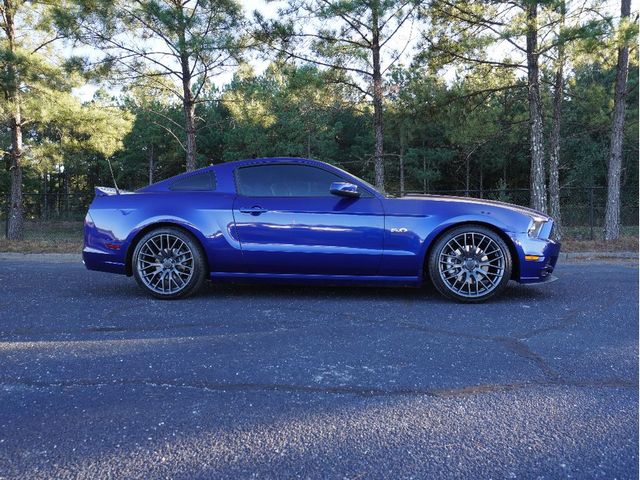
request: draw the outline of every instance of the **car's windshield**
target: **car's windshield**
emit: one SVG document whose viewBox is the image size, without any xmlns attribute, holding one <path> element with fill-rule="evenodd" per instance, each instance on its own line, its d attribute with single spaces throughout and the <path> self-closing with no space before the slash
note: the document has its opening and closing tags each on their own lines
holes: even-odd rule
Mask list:
<svg viewBox="0 0 640 480">
<path fill-rule="evenodd" d="M 372 191 L 380 193 L 373 185 L 366 181 L 358 177 L 355 177 L 362 183 L 366 186 Z"/>
<path fill-rule="evenodd" d="M 359 181 L 372 191 L 376 192 L 385 197 L 390 198 L 395 198 L 399 196 L 399 195 L 394 194 L 386 192 L 383 193 L 378 190 L 373 185 L 359 177 L 356 177 Z"/>
</svg>

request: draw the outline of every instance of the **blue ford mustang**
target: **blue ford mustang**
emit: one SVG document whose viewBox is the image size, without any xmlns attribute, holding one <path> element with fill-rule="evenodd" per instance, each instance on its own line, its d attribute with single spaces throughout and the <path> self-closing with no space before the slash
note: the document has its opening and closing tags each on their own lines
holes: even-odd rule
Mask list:
<svg viewBox="0 0 640 480">
<path fill-rule="evenodd" d="M 206 279 L 216 281 L 280 281 L 358 284 L 419 285 L 429 278 L 440 293 L 462 302 L 482 301 L 502 291 L 510 279 L 526 284 L 550 280 L 561 246 L 551 239 L 553 221 L 548 216 L 527 208 L 488 200 L 427 195 L 394 198 L 383 195 L 368 183 L 332 165 L 313 160 L 294 158 L 261 158 L 221 164 L 182 174 L 130 193 L 99 187 L 85 220 L 83 258 L 87 269 L 133 275 L 140 286 L 153 296 L 168 299 L 184 297 L 197 291 Z"/>
</svg>

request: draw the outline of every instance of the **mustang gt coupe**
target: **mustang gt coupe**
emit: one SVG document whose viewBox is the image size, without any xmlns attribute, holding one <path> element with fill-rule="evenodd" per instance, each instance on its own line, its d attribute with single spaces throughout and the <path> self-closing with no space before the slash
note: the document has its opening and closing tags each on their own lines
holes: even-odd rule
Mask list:
<svg viewBox="0 0 640 480">
<path fill-rule="evenodd" d="M 165 299 L 181 298 L 196 292 L 205 281 L 278 282 L 419 286 L 429 280 L 441 294 L 464 303 L 483 301 L 503 291 L 510 279 L 527 284 L 555 279 L 552 275 L 561 245 L 552 239 L 553 219 L 535 210 L 495 201 L 435 195 L 412 195 L 396 198 L 379 193 L 373 186 L 341 169 L 319 161 L 297 158 L 260 158 L 220 164 L 185 173 L 129 193 L 99 186 L 85 219 L 83 259 L 88 269 L 133 276 L 141 287 L 154 297 Z"/>
</svg>

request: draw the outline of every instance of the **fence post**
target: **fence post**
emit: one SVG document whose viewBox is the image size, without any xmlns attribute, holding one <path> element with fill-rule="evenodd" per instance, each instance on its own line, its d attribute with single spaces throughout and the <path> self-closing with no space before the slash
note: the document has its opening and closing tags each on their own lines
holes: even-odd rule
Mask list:
<svg viewBox="0 0 640 480">
<path fill-rule="evenodd" d="M 5 238 L 8 239 L 9 233 L 9 225 L 10 203 L 10 199 L 11 197 L 9 193 L 6 197 L 6 205 L 5 226 Z"/>
<path fill-rule="evenodd" d="M 590 236 L 590 240 L 594 240 L 594 189 L 592 185 L 589 189 L 589 214 Z"/>
</svg>

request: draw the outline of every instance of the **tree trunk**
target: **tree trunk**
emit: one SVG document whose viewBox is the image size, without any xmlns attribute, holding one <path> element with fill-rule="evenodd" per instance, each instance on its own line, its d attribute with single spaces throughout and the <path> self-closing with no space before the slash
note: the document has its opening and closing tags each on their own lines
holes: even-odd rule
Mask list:
<svg viewBox="0 0 640 480">
<path fill-rule="evenodd" d="M 479 197 L 482 198 L 484 193 L 483 190 L 484 190 L 484 186 L 483 181 L 484 181 L 483 174 L 483 164 L 482 159 L 480 156 L 479 163 Z"/>
<path fill-rule="evenodd" d="M 629 45 L 625 42 L 618 50 L 618 57 L 614 101 L 614 109 L 611 133 L 610 151 L 609 155 L 607 185 L 607 196 L 605 218 L 605 231 L 604 236 L 605 240 L 615 240 L 619 238 L 620 232 L 620 181 L 622 165 L 622 145 L 624 137 L 624 131 L 629 52 Z M 627 20 L 630 14 L 630 0 L 621 0 L 621 24 Z"/>
<path fill-rule="evenodd" d="M 11 147 L 9 168 L 10 172 L 10 186 L 9 209 L 7 223 L 7 238 L 11 240 L 22 240 L 24 235 L 23 197 L 22 192 L 22 170 L 21 161 L 23 153 L 22 123 L 21 100 L 18 75 L 15 65 L 9 59 L 6 70 L 7 79 L 6 80 L 7 88 L 5 95 L 10 112 L 9 127 L 11 134 Z M 13 56 L 15 49 L 15 26 L 14 21 L 15 5 L 9 0 L 4 0 L 5 30 L 9 50 Z"/>
<path fill-rule="evenodd" d="M 537 50 L 537 1 L 531 1 L 527 7 L 527 59 L 528 81 L 528 91 L 530 138 L 531 167 L 530 174 L 531 207 L 544 213 L 547 209 L 547 201 L 544 148 L 542 112 L 539 83 L 539 54 Z"/>
<path fill-rule="evenodd" d="M 508 184 L 507 181 L 507 168 L 509 160 L 508 156 L 503 163 L 503 168 L 502 177 L 503 183 L 505 187 L 505 189 Z"/>
<path fill-rule="evenodd" d="M 40 207 L 39 217 L 44 220 L 47 220 L 48 212 L 48 172 L 43 175 L 43 185 L 42 183 L 43 192 L 42 199 Z"/>
<path fill-rule="evenodd" d="M 149 148 L 148 155 L 148 179 L 149 185 L 153 184 L 155 163 L 155 146 L 154 144 L 150 144 L 148 148 Z"/>
<path fill-rule="evenodd" d="M 191 88 L 192 78 L 192 74 L 185 35 L 185 27 L 183 23 L 179 36 L 179 40 L 181 72 L 181 77 L 183 90 L 183 94 L 182 98 L 185 123 L 186 143 L 186 171 L 193 171 L 196 167 L 196 141 L 195 118 L 195 101 Z M 176 14 L 182 18 L 183 12 L 183 8 L 182 4 L 176 4 Z"/>
<path fill-rule="evenodd" d="M 399 167 L 399 172 L 400 176 L 399 180 L 400 184 L 399 186 L 400 192 L 400 196 L 404 196 L 405 192 L 405 173 L 404 164 L 405 142 L 404 125 L 401 125 L 400 130 L 400 144 Z"/>
<path fill-rule="evenodd" d="M 424 138 L 422 140 L 422 149 L 423 171 L 423 193 L 426 194 L 428 185 L 427 182 L 427 168 L 426 161 L 425 146 L 426 142 Z"/>
<path fill-rule="evenodd" d="M 471 153 L 470 153 L 466 155 L 465 160 L 465 196 L 469 196 L 470 194 L 469 190 L 470 188 L 470 161 Z"/>
<path fill-rule="evenodd" d="M 550 139 L 549 180 L 549 213 L 554 218 L 555 224 L 554 232 L 557 239 L 562 239 L 562 228 L 560 202 L 559 168 L 560 160 L 560 140 L 563 96 L 564 84 L 564 45 L 560 44 L 558 48 L 558 56 L 554 84 L 553 112 Z M 563 6 L 563 18 L 561 22 L 561 29 L 564 22 L 564 4 Z"/>
<path fill-rule="evenodd" d="M 69 177 L 66 168 L 63 173 L 63 189 L 64 201 L 65 215 L 65 219 L 69 219 L 70 202 L 69 195 Z"/>
<path fill-rule="evenodd" d="M 21 110 L 19 94 L 14 97 L 14 107 L 12 117 L 10 121 L 11 139 L 10 166 L 10 178 L 11 182 L 8 223 L 7 238 L 11 240 L 22 240 L 24 235 L 23 197 L 22 194 L 22 171 L 21 160 L 23 152 L 21 117 Z"/>
<path fill-rule="evenodd" d="M 188 98 L 186 97 L 183 105 L 185 122 L 186 140 L 186 171 L 193 171 L 196 167 L 196 144 L 195 121 L 195 103 L 191 98 L 190 86 L 185 86 L 185 91 L 189 90 Z"/>
<path fill-rule="evenodd" d="M 383 141 L 383 100 L 382 81 L 380 51 L 379 24 L 379 6 L 377 1 L 374 1 L 372 8 L 372 46 L 373 90 L 374 124 L 375 145 L 374 154 L 375 184 L 376 188 L 383 192 L 385 192 Z"/>
</svg>

